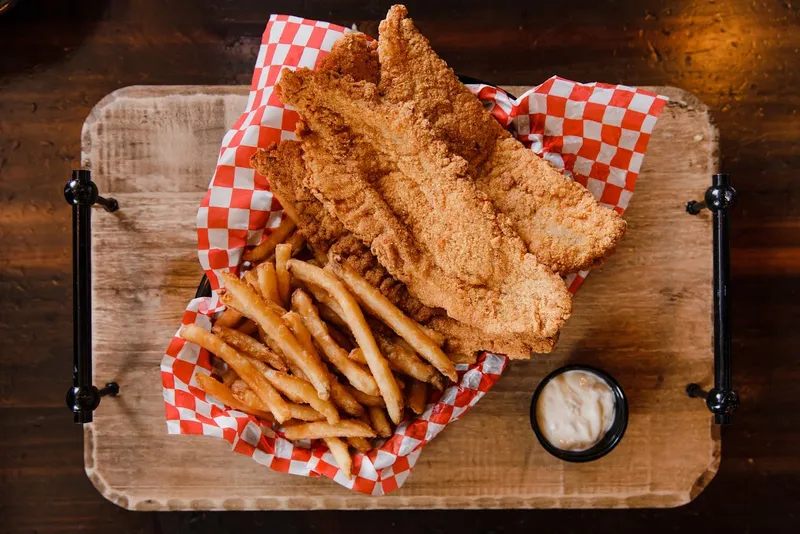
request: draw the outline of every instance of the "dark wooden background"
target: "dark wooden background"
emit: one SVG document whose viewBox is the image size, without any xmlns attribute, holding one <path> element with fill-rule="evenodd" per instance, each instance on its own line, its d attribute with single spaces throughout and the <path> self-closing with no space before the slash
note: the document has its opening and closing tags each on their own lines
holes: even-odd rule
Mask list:
<svg viewBox="0 0 800 534">
<path fill-rule="evenodd" d="M 380 527 L 381 532 L 656 531 L 800 532 L 800 239 L 800 116 L 800 8 L 787 0 L 658 1 L 654 0 L 478 1 L 408 1 L 410 12 L 436 49 L 458 72 L 504 84 L 535 84 L 554 74 L 582 81 L 622 82 L 634 85 L 674 85 L 694 93 L 710 106 L 721 133 L 722 169 L 730 173 L 742 196 L 733 216 L 733 238 L 735 382 L 743 400 L 734 425 L 723 431 L 723 459 L 719 475 L 694 502 L 680 509 L 655 511 L 556 511 L 167 514 L 127 512 L 103 500 L 83 473 L 82 434 L 63 404 L 71 367 L 71 260 L 70 211 L 61 190 L 71 170 L 79 165 L 81 124 L 93 105 L 110 91 L 132 84 L 247 84 L 267 16 L 276 11 L 352 25 L 374 35 L 390 1 L 155 0 L 25 0 L 0 19 L 0 360 L 0 532 L 232 532 L 253 526 L 288 532 L 341 532 Z"/>
</svg>

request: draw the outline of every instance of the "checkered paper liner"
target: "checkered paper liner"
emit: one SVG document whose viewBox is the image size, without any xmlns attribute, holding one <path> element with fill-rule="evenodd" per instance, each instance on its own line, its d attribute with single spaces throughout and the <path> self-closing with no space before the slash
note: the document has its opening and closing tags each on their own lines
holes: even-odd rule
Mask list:
<svg viewBox="0 0 800 534">
<path fill-rule="evenodd" d="M 442 431 L 448 423 L 458 420 L 493 386 L 507 364 L 506 357 L 490 354 L 482 354 L 475 365 L 457 365 L 459 382 L 442 392 L 437 392 L 430 398 L 423 414 L 405 420 L 398 425 L 393 436 L 387 439 L 377 448 L 367 453 L 356 453 L 353 458 L 353 478 L 346 479 L 322 440 L 296 444 L 285 439 L 278 426 L 226 407 L 200 389 L 194 377 L 196 373 L 211 374 L 215 372 L 209 352 L 175 335 L 162 361 L 161 370 L 168 432 L 172 434 L 197 434 L 220 437 L 231 443 L 234 451 L 250 456 L 256 461 L 276 471 L 306 476 L 325 476 L 346 487 L 369 495 L 383 495 L 401 486 L 408 476 L 424 445 Z M 217 308 L 213 306 L 211 296 L 192 300 L 183 317 L 183 324 L 194 323 L 209 330 Z"/>
<path fill-rule="evenodd" d="M 508 362 L 505 356 L 483 353 L 475 364 L 458 366 L 459 381 L 431 398 L 424 412 L 399 424 L 394 434 L 373 451 L 354 455 L 354 478 L 345 478 L 322 441 L 294 444 L 284 439 L 278 427 L 232 409 L 205 395 L 194 380 L 195 373 L 215 373 L 209 353 L 175 335 L 162 361 L 161 368 L 168 432 L 174 434 L 199 434 L 224 438 L 237 451 L 277 471 L 307 476 L 325 476 L 349 488 L 370 495 L 387 494 L 402 485 L 421 452 L 421 448 L 451 422 L 459 419 L 493 386 Z M 238 273 L 244 249 L 261 243 L 285 216 L 279 203 L 271 194 L 267 180 L 250 167 L 249 158 L 257 149 L 285 139 L 293 139 L 298 113 L 284 106 L 273 90 L 283 68 L 316 67 L 329 52 L 334 42 L 349 30 L 334 24 L 275 14 L 266 26 L 256 63 L 246 110 L 224 137 L 216 169 L 197 214 L 198 252 L 200 262 L 214 288 L 218 287 L 218 273 L 226 269 Z M 515 99 L 496 87 L 480 84 L 467 85 L 496 119 L 529 148 L 591 191 L 601 204 L 622 214 L 628 206 L 654 124 L 668 99 L 627 85 L 582 84 L 555 77 Z M 190 301 L 181 323 L 210 328 L 214 316 L 223 310 L 216 295 Z M 584 271 L 565 278 L 571 292 L 575 292 L 588 273 Z"/>
</svg>

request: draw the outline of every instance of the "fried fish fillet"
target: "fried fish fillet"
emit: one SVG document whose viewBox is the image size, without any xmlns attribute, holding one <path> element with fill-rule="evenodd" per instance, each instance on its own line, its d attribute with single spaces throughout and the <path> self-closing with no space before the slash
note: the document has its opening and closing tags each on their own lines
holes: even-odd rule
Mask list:
<svg viewBox="0 0 800 534">
<path fill-rule="evenodd" d="M 524 339 L 520 336 L 497 335 L 489 336 L 480 329 L 459 322 L 447 316 L 443 309 L 427 307 L 410 294 L 405 286 L 390 275 L 365 245 L 342 226 L 302 184 L 306 171 L 299 142 L 285 141 L 259 151 L 251 158 L 251 165 L 262 175 L 268 178 L 272 191 L 297 220 L 299 230 L 306 238 L 309 248 L 317 255 L 325 256 L 330 252 L 339 255 L 410 317 L 437 330 L 447 337 L 445 348 L 448 352 L 470 353 L 481 350 L 505 354 L 514 359 L 530 358 L 531 353 L 546 353 L 552 350 L 557 337 Z M 377 43 L 368 41 L 363 34 L 349 33 L 335 43 L 331 53 L 318 68 L 357 79 L 377 83 L 380 73 L 377 52 Z"/>
<path fill-rule="evenodd" d="M 342 75 L 349 76 L 356 80 L 363 80 L 375 84 L 379 83 L 380 71 L 379 59 L 377 51 L 377 41 L 369 41 L 365 34 L 353 32 L 340 37 L 334 44 L 330 53 L 319 66 L 319 70 L 332 72 Z"/>
<path fill-rule="evenodd" d="M 332 216 L 302 183 L 306 172 L 300 143 L 296 141 L 283 141 L 278 145 L 274 144 L 266 149 L 257 151 L 251 158 L 251 164 L 256 171 L 267 178 L 272 190 L 283 206 L 292 212 L 297 221 L 299 231 L 306 239 L 308 246 L 317 256 L 338 255 L 410 317 L 433 328 L 446 336 L 445 351 L 455 353 L 471 353 L 482 350 L 505 354 L 514 359 L 528 359 L 532 353 L 542 353 L 551 352 L 557 338 L 533 339 L 524 340 L 522 336 L 487 335 L 481 329 L 461 323 L 447 316 L 444 310 L 425 306 L 410 294 L 404 284 L 393 278 L 364 244 L 345 229 L 338 219 Z"/>
<path fill-rule="evenodd" d="M 381 71 L 379 90 L 386 100 L 399 104 L 411 104 L 416 114 L 427 119 L 451 151 L 468 161 L 474 186 L 490 198 L 496 209 L 506 215 L 515 229 L 539 261 L 559 273 L 568 273 L 591 267 L 610 254 L 625 231 L 626 224 L 619 214 L 599 205 L 587 189 L 569 179 L 554 167 L 518 142 L 485 110 L 480 102 L 458 79 L 452 70 L 432 49 L 427 39 L 421 35 L 410 19 L 404 6 L 395 5 L 389 11 L 385 20 L 381 22 L 378 50 Z"/>
<path fill-rule="evenodd" d="M 519 335 L 529 339 L 554 336 L 571 312 L 571 298 L 562 280 L 527 251 L 526 246 L 488 199 L 473 186 L 466 160 L 454 154 L 435 136 L 427 119 L 416 114 L 413 103 L 394 104 L 382 102 L 376 84 L 329 72 L 302 69 L 292 72 L 285 70 L 277 86 L 281 100 L 297 109 L 301 117 L 297 133 L 303 145 L 304 158 L 308 171 L 305 184 L 342 225 L 369 246 L 381 264 L 425 305 L 444 308 L 451 318 L 480 328 L 490 335 Z"/>
</svg>

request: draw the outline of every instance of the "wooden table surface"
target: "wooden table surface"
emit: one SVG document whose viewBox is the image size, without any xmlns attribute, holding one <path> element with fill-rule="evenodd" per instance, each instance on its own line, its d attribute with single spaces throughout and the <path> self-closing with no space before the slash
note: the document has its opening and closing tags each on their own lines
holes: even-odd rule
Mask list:
<svg viewBox="0 0 800 534">
<path fill-rule="evenodd" d="M 682 509 L 653 511 L 559 511 L 303 513 L 159 514 L 126 512 L 101 498 L 83 471 L 82 434 L 64 407 L 64 393 L 71 380 L 71 260 L 70 211 L 60 191 L 80 156 L 80 127 L 93 104 L 112 90 L 132 84 L 247 84 L 267 15 L 275 11 L 352 24 L 373 35 L 389 3 L 372 1 L 141 0 L 137 1 L 26 0 L 0 19 L 0 306 L 0 532 L 227 532 L 255 526 L 289 531 L 343 532 L 378 524 L 383 532 L 497 531 L 613 529 L 620 532 L 696 530 L 787 532 L 800 529 L 800 334 L 796 328 L 800 310 L 800 196 L 797 185 L 800 133 L 800 9 L 785 0 L 672 1 L 637 0 L 552 2 L 472 1 L 408 2 L 411 13 L 438 52 L 459 72 L 509 85 L 541 80 L 555 74 L 578 80 L 679 86 L 695 94 L 710 106 L 721 134 L 721 169 L 731 173 L 741 196 L 733 216 L 734 338 L 735 384 L 743 400 L 733 426 L 723 429 L 723 460 L 718 476 L 696 500 Z"/>
</svg>

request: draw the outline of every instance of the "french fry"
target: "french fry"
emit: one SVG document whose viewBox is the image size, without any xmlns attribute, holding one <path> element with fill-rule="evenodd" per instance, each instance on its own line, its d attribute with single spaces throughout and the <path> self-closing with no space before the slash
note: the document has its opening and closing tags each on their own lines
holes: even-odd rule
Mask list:
<svg viewBox="0 0 800 534">
<path fill-rule="evenodd" d="M 366 439 L 362 437 L 350 437 L 346 439 L 350 445 L 358 451 L 363 453 L 368 451 L 372 449 L 370 442 Z"/>
<path fill-rule="evenodd" d="M 358 415 L 363 412 L 363 409 L 358 403 L 342 386 L 334 376 L 328 373 L 331 387 L 331 399 L 335 405 L 341 408 L 346 412 L 352 415 Z M 319 360 L 319 356 L 314 345 L 310 334 L 302 322 L 301 316 L 294 312 L 290 312 L 282 316 L 288 325 L 303 346 Z M 293 368 L 292 372 L 302 378 L 305 378 L 301 370 Z M 319 364 L 324 367 L 320 360 Z"/>
<path fill-rule="evenodd" d="M 444 377 L 430 365 L 424 362 L 414 353 L 403 354 L 401 349 L 393 345 L 387 349 L 380 343 L 386 338 L 380 335 L 376 335 L 379 345 L 386 355 L 392 369 L 414 378 L 421 379 L 423 378 L 437 389 L 441 391 L 444 389 L 445 381 Z M 364 358 L 363 353 L 358 347 L 348 354 L 348 358 L 358 363 L 364 363 Z M 399 337 L 392 341 L 400 341 Z"/>
<path fill-rule="evenodd" d="M 357 301 L 369 312 L 379 318 L 388 326 L 409 343 L 419 355 L 430 363 L 443 374 L 455 382 L 457 378 L 454 364 L 449 360 L 439 346 L 421 329 L 419 324 L 408 317 L 401 311 L 377 289 L 371 285 L 349 266 L 338 258 L 332 258 L 325 269 L 330 268 L 354 294 Z"/>
<path fill-rule="evenodd" d="M 327 421 L 333 423 L 339 421 L 340 417 L 336 408 L 331 401 L 320 399 L 312 385 L 305 380 L 291 375 L 268 368 L 265 364 L 256 360 L 251 360 L 275 388 L 282 393 L 293 402 L 308 404 L 318 412 L 324 416 Z"/>
<path fill-rule="evenodd" d="M 338 381 L 336 377 L 329 373 L 326 369 L 329 375 L 331 390 L 330 400 L 338 407 L 342 409 L 349 414 L 359 416 L 363 411 L 363 407 L 357 401 Z M 305 327 L 302 323 L 302 320 L 298 314 L 290 312 L 283 316 L 301 344 L 319 360 L 319 357 L 310 335 Z M 300 369 L 292 368 L 292 373 L 300 377 L 306 379 L 305 375 Z M 320 360 L 320 365 L 324 366 Z"/>
<path fill-rule="evenodd" d="M 231 388 L 235 397 L 247 406 L 257 410 L 263 410 L 265 407 L 263 403 L 253 391 L 241 380 L 237 380 Z M 291 419 L 305 421 L 316 421 L 325 420 L 325 417 L 310 406 L 303 404 L 299 404 L 288 402 L 291 413 Z"/>
<path fill-rule="evenodd" d="M 270 309 L 274 314 L 280 317 L 287 312 L 283 307 L 271 301 L 262 298 L 259 291 L 251 287 L 256 297 L 263 301 L 263 305 Z M 241 303 L 238 303 L 234 295 L 226 291 L 220 294 L 220 301 L 227 306 L 242 308 Z M 255 323 L 250 319 L 245 320 L 253 323 L 253 328 L 258 332 L 261 339 L 264 340 L 269 338 L 261 326 Z M 268 345 L 275 353 L 282 354 L 271 347 L 273 346 Z"/>
<path fill-rule="evenodd" d="M 286 403 L 276 390 L 252 364 L 250 360 L 225 343 L 217 336 L 193 323 L 182 326 L 180 333 L 181 337 L 204 348 L 224 361 L 239 375 L 267 406 L 278 422 L 287 421 L 291 416 L 290 411 Z"/>
<path fill-rule="evenodd" d="M 294 257 L 300 252 L 302 251 L 305 246 L 306 241 L 305 237 L 303 237 L 298 230 L 293 233 L 284 242 L 292 246 L 291 252 L 291 256 Z"/>
<path fill-rule="evenodd" d="M 337 407 L 354 416 L 358 416 L 364 413 L 364 409 L 358 402 L 338 381 L 335 377 L 329 374 L 331 389 L 330 399 Z M 292 374 L 301 379 L 307 380 L 305 373 L 290 360 L 286 360 Z M 279 348 L 268 336 L 265 341 L 270 348 L 277 354 L 282 354 Z"/>
<path fill-rule="evenodd" d="M 294 257 L 304 250 L 305 250 L 306 239 L 301 235 L 299 230 L 296 230 L 283 241 L 284 243 L 292 245 L 292 249 L 291 256 Z M 268 255 L 262 262 L 275 263 L 275 254 L 274 251 Z"/>
<path fill-rule="evenodd" d="M 295 419 L 305 421 L 317 421 L 326 420 L 326 417 L 309 405 L 301 404 L 289 403 L 290 409 L 292 413 L 292 418 Z"/>
<path fill-rule="evenodd" d="M 349 419 L 351 420 L 342 420 L 337 423 L 314 422 L 294 425 L 284 429 L 284 435 L 286 439 L 293 441 L 305 439 L 321 439 L 333 437 L 363 437 L 368 438 L 375 437 L 375 431 L 362 421 Z"/>
<path fill-rule="evenodd" d="M 350 328 L 348 323 L 344 318 L 344 313 L 339 304 L 326 290 L 315 284 L 310 282 L 305 282 L 306 288 L 313 296 L 318 303 L 317 307 L 320 314 L 325 320 L 345 329 L 349 332 Z"/>
<path fill-rule="evenodd" d="M 315 299 L 318 300 L 317 307 L 321 318 L 339 328 L 344 332 L 350 332 L 346 321 L 329 306 L 317 299 L 315 294 Z"/>
<path fill-rule="evenodd" d="M 277 370 L 284 371 L 288 369 L 282 358 L 255 339 L 241 332 L 218 325 L 214 325 L 211 330 L 228 344 L 245 354 L 255 358 L 268 364 Z"/>
<path fill-rule="evenodd" d="M 314 421 L 325 421 L 326 417 L 317 411 L 312 407 L 306 404 L 292 403 L 290 401 L 289 405 L 292 416 L 292 420 L 305 421 L 311 422 Z"/>
<path fill-rule="evenodd" d="M 379 396 L 368 395 L 360 391 L 349 385 L 344 385 L 344 389 L 350 393 L 356 400 L 360 404 L 368 407 L 372 406 L 383 407 L 387 407 L 383 397 Z"/>
<path fill-rule="evenodd" d="M 324 319 L 337 325 L 347 327 L 346 323 L 342 317 L 342 312 L 336 301 L 329 296 L 326 292 L 317 286 L 311 284 L 306 287 L 319 303 L 318 307 L 321 315 Z M 432 340 L 437 346 L 442 347 L 446 341 L 445 336 L 439 332 L 424 325 L 416 323 L 420 330 Z M 367 310 L 373 316 L 371 311 Z"/>
<path fill-rule="evenodd" d="M 335 327 L 329 326 L 331 325 L 326 325 L 328 329 L 328 332 L 331 337 L 340 347 L 348 352 L 354 348 L 353 342 L 350 338 Z"/>
<path fill-rule="evenodd" d="M 339 408 L 350 415 L 357 417 L 365 414 L 364 408 L 356 399 L 332 374 L 328 373 L 328 377 L 331 385 L 331 393 L 330 400 Z M 303 370 L 294 365 L 290 359 L 287 362 L 292 373 L 300 379 L 308 380 Z M 313 346 L 310 336 L 301 334 L 300 343 L 309 346 Z M 279 353 L 280 349 L 276 346 L 270 346 L 274 351 Z M 302 329 L 297 330 L 302 333 L 305 328 L 303 325 Z M 269 342 L 269 337 L 266 341 Z"/>
<path fill-rule="evenodd" d="M 262 340 L 263 344 L 269 348 L 273 352 L 281 358 L 289 367 L 293 374 L 298 374 L 294 372 L 297 367 L 294 364 L 292 360 L 286 358 L 283 352 L 277 342 L 265 334 L 260 328 L 259 334 Z"/>
<path fill-rule="evenodd" d="M 322 251 L 317 247 L 309 248 L 314 257 L 313 259 L 308 260 L 308 261 L 319 267 L 323 267 L 327 262 L 327 253 Z"/>
<path fill-rule="evenodd" d="M 470 354 L 457 353 L 453 353 L 447 354 L 448 358 L 455 364 L 466 364 L 470 365 L 476 363 L 477 359 L 477 352 L 474 352 Z"/>
<path fill-rule="evenodd" d="M 358 401 L 346 387 L 337 380 L 334 377 L 331 382 L 331 399 L 336 406 L 345 412 L 355 417 L 359 417 L 366 413 L 363 406 Z"/>
<path fill-rule="evenodd" d="M 419 329 L 433 341 L 437 346 L 441 347 L 445 344 L 446 340 L 444 335 L 433 329 L 424 325 L 415 322 Z M 386 329 L 386 323 L 381 321 L 375 322 L 370 318 L 366 319 L 374 331 L 377 324 Z M 372 318 L 378 316 L 367 310 Z M 411 351 L 414 352 L 416 351 L 409 345 Z M 388 330 L 391 331 L 390 327 Z"/>
<path fill-rule="evenodd" d="M 257 295 L 244 283 L 230 273 L 222 272 L 221 277 L 227 291 L 223 297 L 229 294 L 233 296 L 235 305 L 242 307 L 238 311 L 249 318 L 255 320 L 267 336 L 275 341 L 289 364 L 289 359 L 305 373 L 309 381 L 316 390 L 320 399 L 324 400 L 330 397 L 330 381 L 328 377 L 328 371 L 310 354 L 302 346 L 280 317 L 266 305 L 266 301 Z"/>
<path fill-rule="evenodd" d="M 389 338 L 393 344 L 397 346 L 402 350 L 413 355 L 417 355 L 415 349 L 406 341 L 400 337 L 396 337 L 392 338 Z"/>
<path fill-rule="evenodd" d="M 244 317 L 240 313 L 235 310 L 231 308 L 228 308 L 216 319 L 215 324 L 228 327 L 235 327 L 235 325 L 239 324 Z"/>
<path fill-rule="evenodd" d="M 258 326 L 252 319 L 247 319 L 236 328 L 236 330 L 242 333 L 247 335 L 252 336 L 258 332 Z"/>
<path fill-rule="evenodd" d="M 360 364 L 367 365 L 366 359 L 362 350 L 358 346 L 349 352 L 348 357 L 351 360 Z"/>
<path fill-rule="evenodd" d="M 230 366 L 222 377 L 222 383 L 229 387 L 238 379 L 238 375 L 236 373 Z"/>
<path fill-rule="evenodd" d="M 252 391 L 242 379 L 238 379 L 232 382 L 230 387 L 232 391 L 235 395 L 240 395 L 243 391 L 248 390 Z M 260 406 L 264 405 L 260 399 L 253 406 Z"/>
<path fill-rule="evenodd" d="M 305 283 L 317 284 L 334 298 L 341 308 L 343 315 L 356 339 L 359 346 L 364 352 L 370 370 L 384 399 L 391 419 L 394 423 L 399 423 L 403 415 L 403 405 L 402 396 L 389 367 L 387 360 L 383 357 L 367 324 L 363 314 L 355 299 L 334 274 L 295 259 L 290 259 L 287 265 L 292 274 Z"/>
<path fill-rule="evenodd" d="M 264 241 L 259 245 L 250 250 L 246 250 L 243 255 L 244 260 L 253 262 L 257 262 L 265 259 L 275 250 L 277 245 L 283 242 L 296 228 L 296 224 L 292 219 L 287 217 L 280 222 L 278 227 L 274 228 Z"/>
<path fill-rule="evenodd" d="M 418 380 L 412 380 L 409 393 L 407 396 L 407 403 L 412 412 L 418 415 L 424 412 L 428 391 L 427 384 Z"/>
<path fill-rule="evenodd" d="M 267 408 L 265 404 L 249 387 L 243 380 L 237 379 L 231 386 L 232 393 L 238 400 L 253 409 L 260 410 L 266 410 Z M 294 403 L 287 402 L 287 404 L 290 408 Z"/>
<path fill-rule="evenodd" d="M 347 354 L 331 337 L 327 327 L 320 318 L 309 296 L 303 290 L 299 289 L 292 294 L 292 307 L 302 318 L 302 322 L 318 346 L 322 349 L 322 353 L 331 364 L 343 374 L 354 387 L 365 393 L 372 395 L 379 395 L 379 389 L 372 375 L 366 370 L 349 359 Z M 300 341 L 300 336 L 295 333 Z"/>
<path fill-rule="evenodd" d="M 376 432 L 379 437 L 390 437 L 393 433 L 384 408 L 373 406 L 369 406 L 368 411 L 372 427 Z"/>
<path fill-rule="evenodd" d="M 352 477 L 352 461 L 347 444 L 339 438 L 336 437 L 324 438 L 324 439 L 332 455 L 343 474 L 349 479 Z"/>
<path fill-rule="evenodd" d="M 279 304 L 276 303 L 270 300 L 265 300 L 265 305 L 271 309 L 276 315 L 281 316 L 287 312 L 287 310 Z"/>
<path fill-rule="evenodd" d="M 429 383 L 435 388 L 440 391 L 443 391 L 445 387 L 447 379 L 440 373 L 437 372 L 433 379 Z"/>
<path fill-rule="evenodd" d="M 224 404 L 236 410 L 256 416 L 265 421 L 274 421 L 272 414 L 263 410 L 253 408 L 241 402 L 235 396 L 228 386 L 214 379 L 208 375 L 196 373 L 195 380 L 204 392 L 220 401 Z"/>
<path fill-rule="evenodd" d="M 443 347 L 446 341 L 446 337 L 439 332 L 431 328 L 421 324 L 417 323 L 418 327 L 439 347 Z"/>
<path fill-rule="evenodd" d="M 397 383 L 400 390 L 405 390 L 406 388 L 406 384 L 404 380 L 400 377 L 395 374 L 393 375 Z"/>
<path fill-rule="evenodd" d="M 308 381 L 306 374 L 302 370 L 293 360 L 287 359 L 276 342 L 267 336 L 266 335 L 262 335 L 265 345 L 271 350 L 281 357 L 285 361 L 290 372 L 295 376 L 304 380 Z"/>
<path fill-rule="evenodd" d="M 245 273 L 242 279 L 246 283 L 257 293 L 255 294 L 260 294 L 260 289 L 257 277 L 257 273 L 253 268 Z"/>
<path fill-rule="evenodd" d="M 435 387 L 437 390 L 442 391 L 446 384 L 446 379 L 440 372 L 434 371 L 433 375 L 427 382 Z M 395 344 L 404 349 L 415 358 L 419 358 L 418 357 L 413 348 L 403 339 L 399 337 L 393 340 Z M 448 354 L 448 358 L 452 360 Z"/>
<path fill-rule="evenodd" d="M 390 362 L 393 367 L 404 374 L 425 382 L 431 381 L 438 373 L 432 366 L 425 362 L 413 352 L 408 350 L 401 345 L 380 335 L 376 335 L 376 339 L 382 351 Z"/>
<path fill-rule="evenodd" d="M 318 351 L 313 342 L 312 335 L 306 327 L 300 314 L 294 311 L 286 312 L 281 319 L 286 323 L 304 349 L 316 359 L 320 366 L 324 367 Z"/>
<path fill-rule="evenodd" d="M 290 290 L 291 286 L 291 278 L 286 265 L 291 256 L 292 247 L 288 244 L 283 243 L 278 245 L 275 250 L 276 273 L 278 285 L 278 290 L 280 302 L 283 306 L 288 307 L 289 303 Z"/>
<path fill-rule="evenodd" d="M 277 191 L 272 191 L 273 197 L 277 198 L 283 208 L 285 215 L 296 223 L 299 219 L 298 215 L 294 209 L 293 203 L 289 202 L 284 202 L 284 200 L 281 196 Z"/>
<path fill-rule="evenodd" d="M 274 265 L 270 262 L 265 262 L 257 266 L 256 270 L 260 292 L 263 298 L 276 304 L 280 304 L 280 298 L 279 294 L 276 274 Z"/>
<path fill-rule="evenodd" d="M 341 409 L 350 415 L 358 416 L 364 413 L 364 409 L 358 402 L 338 381 L 335 377 L 329 374 L 330 386 L 330 399 L 336 407 Z M 290 361 L 288 361 L 290 371 L 300 379 L 308 380 L 304 372 Z M 266 341 L 268 345 L 276 354 L 280 354 L 280 348 L 271 340 L 267 337 Z"/>
</svg>

